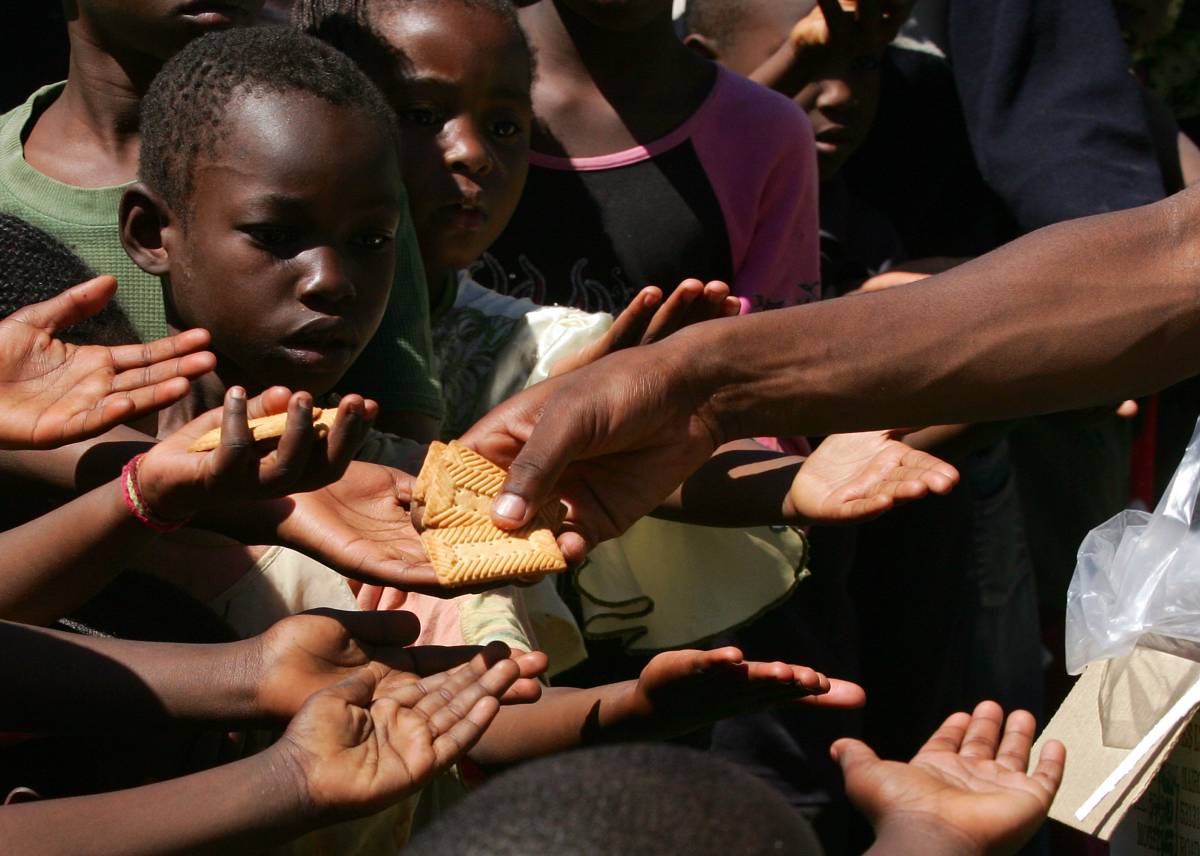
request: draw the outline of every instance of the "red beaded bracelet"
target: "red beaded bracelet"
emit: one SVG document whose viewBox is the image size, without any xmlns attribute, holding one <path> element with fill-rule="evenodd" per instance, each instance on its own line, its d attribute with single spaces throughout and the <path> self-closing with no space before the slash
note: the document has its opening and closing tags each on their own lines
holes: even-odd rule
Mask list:
<svg viewBox="0 0 1200 856">
<path fill-rule="evenodd" d="M 175 521 L 164 520 L 155 516 L 142 495 L 138 476 L 141 460 L 144 456 L 144 452 L 133 457 L 123 468 L 121 475 L 122 492 L 126 506 L 141 523 L 158 532 L 168 532 L 176 530 L 184 526 L 190 521 L 190 517 Z"/>
</svg>

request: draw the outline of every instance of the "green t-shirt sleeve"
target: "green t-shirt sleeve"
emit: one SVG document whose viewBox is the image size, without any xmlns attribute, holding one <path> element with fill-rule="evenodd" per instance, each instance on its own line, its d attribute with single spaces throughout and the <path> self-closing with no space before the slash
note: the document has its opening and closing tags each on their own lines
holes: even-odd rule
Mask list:
<svg viewBox="0 0 1200 856">
<path fill-rule="evenodd" d="M 443 413 L 441 389 L 433 373 L 433 353 L 428 292 L 416 237 L 410 217 L 406 217 L 397 234 L 396 271 L 385 314 L 376 334 L 339 385 L 341 391 L 358 393 L 377 400 L 383 412 L 413 411 L 441 420 Z"/>
</svg>

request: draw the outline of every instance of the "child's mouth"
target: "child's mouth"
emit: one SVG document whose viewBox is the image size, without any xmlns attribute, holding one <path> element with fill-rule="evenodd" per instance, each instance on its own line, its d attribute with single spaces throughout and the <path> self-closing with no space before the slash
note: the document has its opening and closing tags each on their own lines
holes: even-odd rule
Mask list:
<svg viewBox="0 0 1200 856">
<path fill-rule="evenodd" d="M 183 16 L 205 27 L 230 27 L 252 23 L 252 14 L 243 6 L 234 2 L 221 2 L 221 0 L 200 0 L 185 4 L 181 10 Z"/>
<path fill-rule="evenodd" d="M 467 231 L 472 231 L 480 229 L 486 224 L 488 216 L 485 210 L 477 206 L 454 204 L 444 209 L 447 222 L 455 228 Z"/>
<path fill-rule="evenodd" d="M 358 343 L 346 324 L 340 323 L 313 322 L 303 327 L 298 331 L 281 342 L 282 348 L 293 360 L 308 365 L 342 364 L 347 362 L 353 357 Z"/>
</svg>

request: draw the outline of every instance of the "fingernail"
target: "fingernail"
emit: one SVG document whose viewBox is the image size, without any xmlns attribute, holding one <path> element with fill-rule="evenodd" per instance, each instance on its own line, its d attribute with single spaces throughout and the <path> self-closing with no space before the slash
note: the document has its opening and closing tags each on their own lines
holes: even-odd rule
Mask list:
<svg viewBox="0 0 1200 856">
<path fill-rule="evenodd" d="M 519 522 L 525 518 L 526 504 L 523 498 L 515 494 L 509 493 L 503 493 L 496 498 L 493 507 L 494 513 L 504 519 Z"/>
<path fill-rule="evenodd" d="M 245 398 L 245 390 L 238 386 L 230 388 L 229 393 L 230 397 L 234 399 L 240 400 Z"/>
</svg>

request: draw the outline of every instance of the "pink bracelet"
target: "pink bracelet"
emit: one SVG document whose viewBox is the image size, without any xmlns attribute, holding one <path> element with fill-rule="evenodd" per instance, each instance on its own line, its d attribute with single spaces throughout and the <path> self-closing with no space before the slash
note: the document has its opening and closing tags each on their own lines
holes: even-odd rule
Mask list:
<svg viewBox="0 0 1200 856">
<path fill-rule="evenodd" d="M 158 532 L 171 532 L 184 526 L 190 521 L 190 517 L 176 521 L 163 520 L 155 516 L 142 495 L 138 476 L 141 460 L 144 456 L 144 452 L 133 457 L 123 468 L 121 476 L 122 493 L 126 506 L 141 523 Z"/>
</svg>

